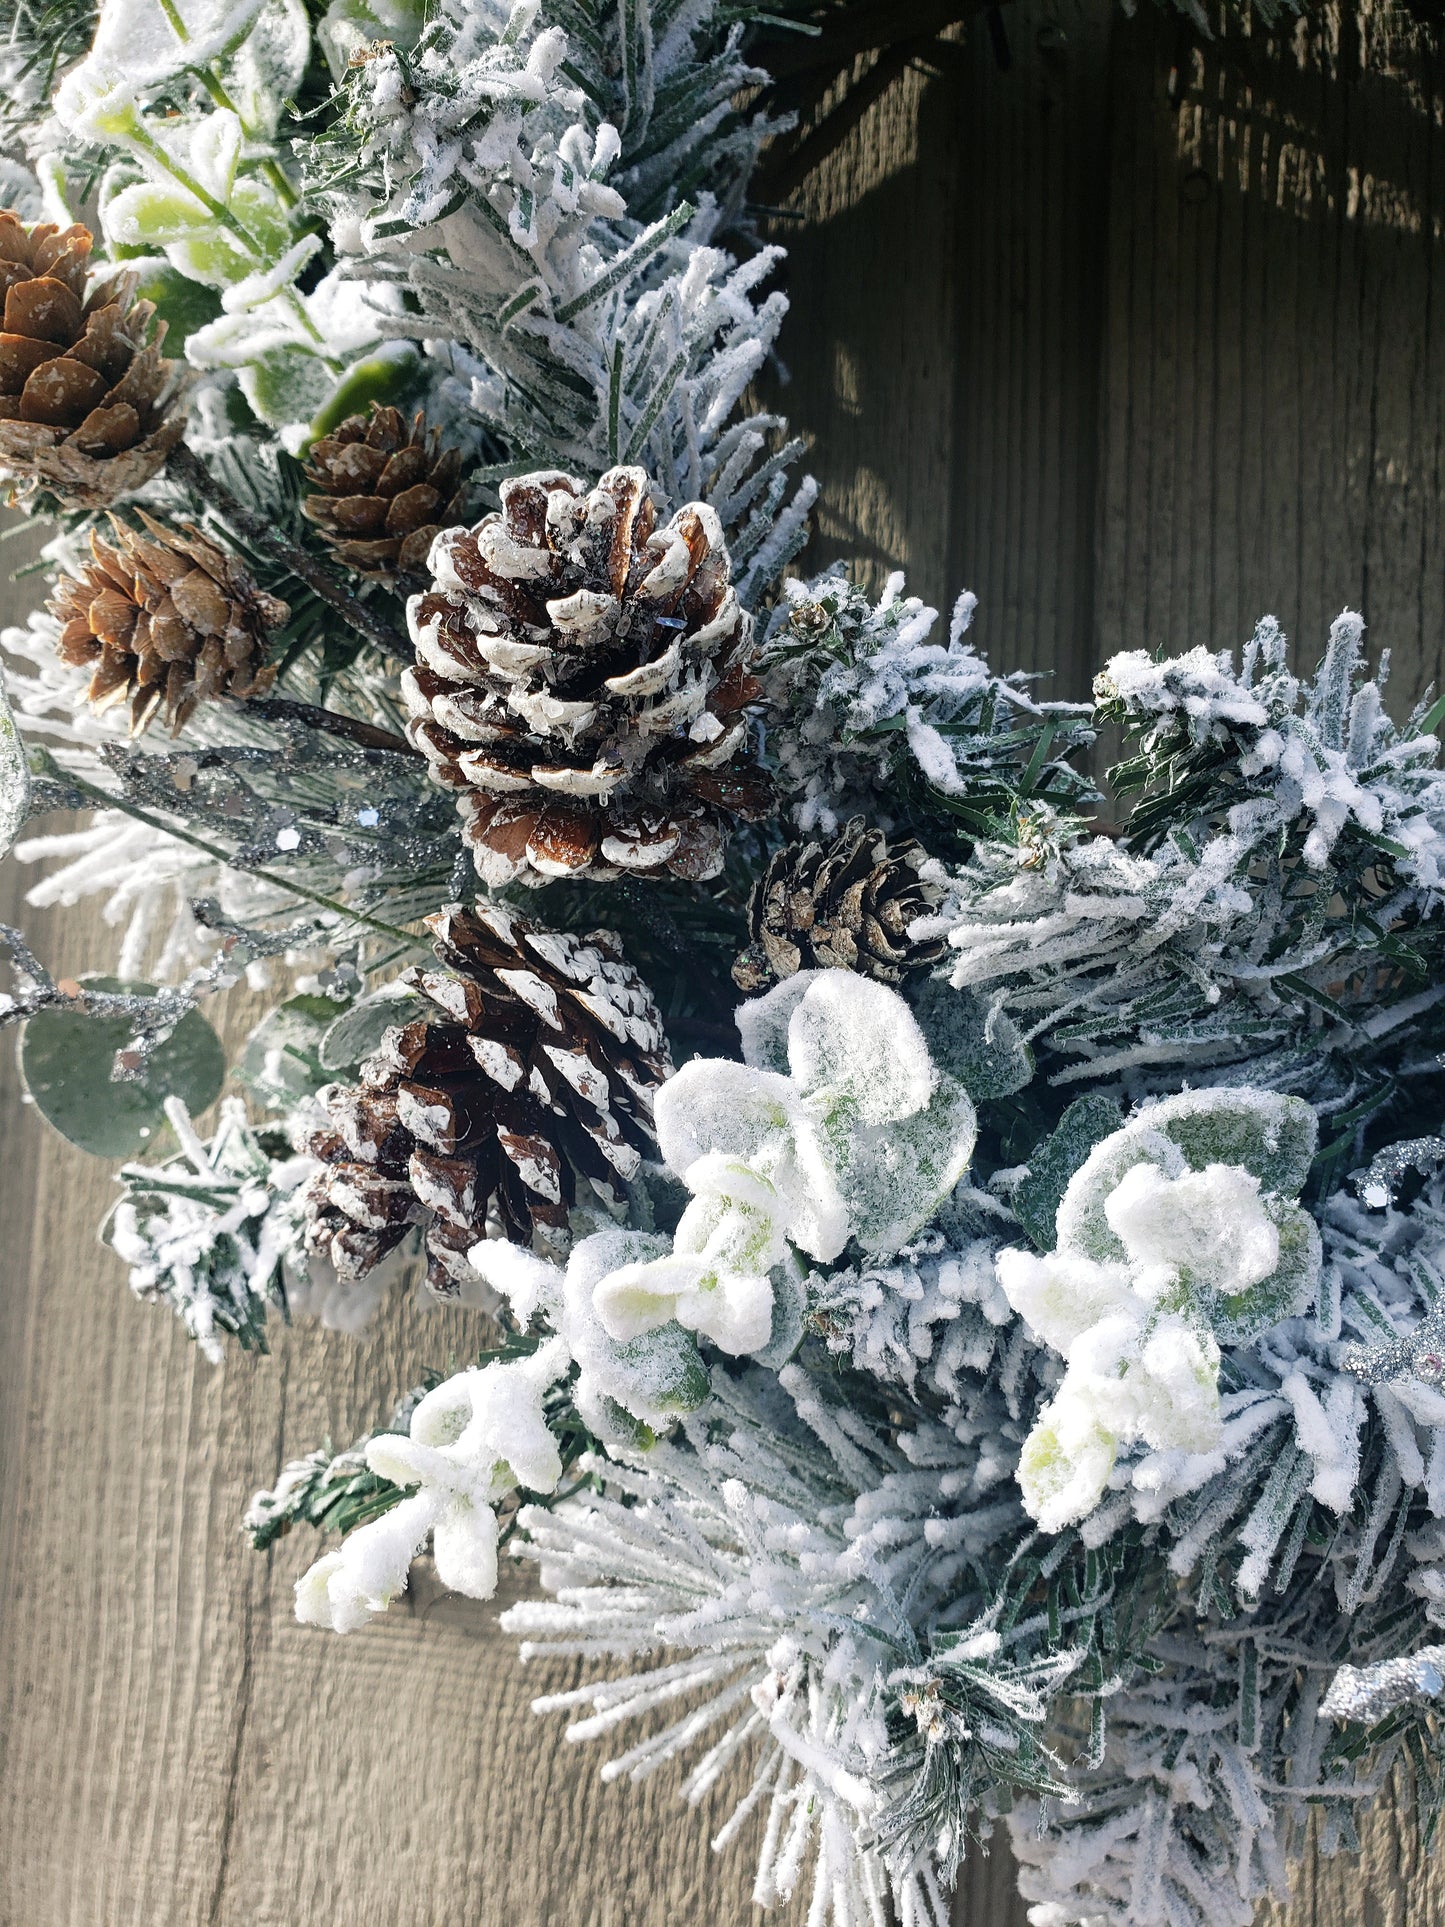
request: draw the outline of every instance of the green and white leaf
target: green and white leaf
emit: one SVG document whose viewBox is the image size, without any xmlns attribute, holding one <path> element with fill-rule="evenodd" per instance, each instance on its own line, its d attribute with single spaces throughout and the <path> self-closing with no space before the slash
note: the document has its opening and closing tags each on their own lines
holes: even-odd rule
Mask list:
<svg viewBox="0 0 1445 1927">
<path fill-rule="evenodd" d="M 136 1027 L 128 1016 L 91 1017 L 78 1010 L 49 1009 L 27 1020 L 20 1037 L 19 1060 L 26 1087 L 42 1116 L 71 1143 L 94 1155 L 116 1160 L 155 1150 L 155 1140 L 164 1123 L 164 1099 L 176 1096 L 193 1116 L 205 1110 L 218 1096 L 225 1078 L 225 1055 L 215 1031 L 199 1011 L 191 1010 L 179 1021 L 171 1035 L 155 1047 L 140 1078 L 120 1081 L 113 1076 L 117 1054 L 130 1044 Z M 96 989 L 148 994 L 152 986 L 95 977 L 87 981 Z"/>
<path fill-rule="evenodd" d="M 285 1111 L 329 1082 L 330 1074 L 320 1056 L 325 1037 L 345 1010 L 345 1005 L 319 994 L 294 996 L 268 1013 L 249 1034 L 235 1071 L 236 1078 L 269 1110 Z"/>
</svg>

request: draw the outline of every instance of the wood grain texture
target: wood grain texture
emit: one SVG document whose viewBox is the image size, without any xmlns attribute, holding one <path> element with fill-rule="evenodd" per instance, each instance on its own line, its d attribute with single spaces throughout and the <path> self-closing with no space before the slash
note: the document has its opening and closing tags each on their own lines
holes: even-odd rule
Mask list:
<svg viewBox="0 0 1445 1927">
<path fill-rule="evenodd" d="M 860 553 L 876 577 L 896 566 L 942 608 L 963 585 L 980 592 L 979 639 L 1000 664 L 1055 668 L 1062 691 L 1078 694 L 1110 649 L 1235 642 L 1268 607 L 1311 649 L 1342 601 L 1357 601 L 1396 655 L 1398 693 L 1437 674 L 1445 588 L 1439 469 L 1445 380 L 1436 300 L 1444 170 L 1440 75 L 1420 49 L 1367 13 L 1187 59 L 1167 17 L 1117 18 L 1106 0 L 1021 0 L 1006 10 L 1013 66 L 999 73 L 985 34 L 893 87 L 797 199 L 785 350 L 793 378 L 776 399 L 815 443 L 810 462 L 825 484 L 814 556 Z M 577 1677 L 571 1664 L 520 1669 L 490 1610 L 443 1596 L 424 1581 L 376 1627 L 342 1641 L 294 1625 L 289 1590 L 314 1546 L 295 1538 L 258 1559 L 235 1530 L 243 1500 L 289 1454 L 363 1430 L 429 1365 L 464 1357 L 477 1336 L 464 1320 L 397 1302 L 361 1342 L 307 1329 L 284 1335 L 274 1356 L 208 1368 L 165 1313 L 134 1304 L 94 1230 L 113 1190 L 107 1170 L 63 1146 L 21 1104 L 7 1043 L 0 1051 L 5 1161 L 0 1174 L 0 1927 L 439 1927 L 682 1927 L 753 1920 L 747 1849 L 708 1853 L 722 1801 L 695 1815 L 671 1812 L 675 1781 L 611 1789 L 528 1700 Z M 1406 1821 L 1385 1813 L 1368 1829 L 1364 1861 L 1306 1867 L 1289 1927 L 1445 1927 L 1445 1882 L 1418 1858 Z M 43 955 L 70 973 L 110 961 L 109 936 L 87 911 L 23 916 Z M 1006 1853 L 972 1861 L 954 1913 L 961 1927 L 1021 1927 Z M 27 877 L 0 869 L 0 916 L 14 921 Z"/>
<path fill-rule="evenodd" d="M 1238 644 L 1265 612 L 1278 616 L 1305 659 L 1316 658 L 1332 618 L 1346 603 L 1365 613 L 1375 646 L 1393 650 L 1398 704 L 1439 674 L 1445 599 L 1441 458 L 1445 419 L 1445 257 L 1439 242 L 1445 207 L 1445 72 L 1401 8 L 1327 8 L 1285 37 L 1228 38 L 1206 54 L 1188 47 L 1172 22 L 1151 7 L 1115 34 L 1108 278 L 1098 492 L 1097 651 Z"/>
<path fill-rule="evenodd" d="M 1000 663 L 1055 672 L 1059 694 L 1084 695 L 1092 665 L 1094 488 L 1108 213 L 1108 51 L 1114 16 L 1101 0 L 1019 0 L 1004 11 L 1011 65 L 1003 72 L 983 30 L 949 49 L 950 57 L 910 71 L 794 199 L 802 231 L 778 225 L 777 238 L 791 246 L 790 313 L 780 346 L 792 378 L 774 399 L 811 441 L 809 463 L 823 484 L 809 564 L 861 557 L 874 581 L 902 568 L 910 590 L 945 611 L 963 588 L 977 592 L 976 640 Z"/>
</svg>

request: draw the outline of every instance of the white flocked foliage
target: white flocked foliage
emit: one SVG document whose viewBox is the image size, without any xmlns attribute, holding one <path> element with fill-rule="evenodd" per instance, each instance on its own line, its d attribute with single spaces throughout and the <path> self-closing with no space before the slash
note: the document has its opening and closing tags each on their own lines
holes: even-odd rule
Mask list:
<svg viewBox="0 0 1445 1927">
<path fill-rule="evenodd" d="M 1018 1471 L 1026 1505 L 1045 1530 L 1055 1532 L 1086 1517 L 1103 1498 L 1120 1452 L 1135 1446 L 1202 1462 L 1192 1469 L 1196 1481 L 1223 1466 L 1219 1339 L 1249 1336 L 1307 1308 L 1319 1277 L 1321 1241 L 1311 1218 L 1291 1201 L 1307 1174 L 1316 1139 L 1315 1116 L 1302 1101 L 1250 1090 L 1219 1090 L 1162 1100 L 1096 1146 L 1070 1180 L 1058 1207 L 1055 1251 L 1042 1255 L 1011 1247 L 998 1254 L 998 1275 L 1005 1295 L 1040 1340 L 1067 1361 L 1062 1383 L 1026 1442 Z M 1145 1462 L 1146 1484 L 1157 1468 Z"/>
<path fill-rule="evenodd" d="M 738 1012 L 746 1063 L 698 1059 L 684 1066 L 658 1093 L 655 1112 L 661 1155 L 692 1193 L 668 1255 L 631 1263 L 599 1283 L 597 1313 L 614 1339 L 629 1339 L 673 1319 L 704 1333 L 730 1354 L 759 1352 L 768 1344 L 773 1325 L 775 1273 L 788 1262 L 790 1245 L 814 1260 L 836 1260 L 852 1237 L 867 1253 L 891 1253 L 926 1223 L 966 1170 L 976 1136 L 975 1110 L 965 1090 L 934 1065 L 915 1018 L 899 994 L 850 972 L 803 971 Z"/>
<path fill-rule="evenodd" d="M 600 1319 L 595 1301 L 601 1283 L 623 1266 L 663 1260 L 669 1242 L 660 1235 L 618 1229 L 596 1233 L 576 1243 L 564 1269 L 502 1240 L 487 1240 L 473 1247 L 468 1257 L 477 1273 L 508 1301 L 516 1321 L 525 1328 L 535 1322 L 558 1333 L 578 1371 L 572 1394 L 577 1411 L 599 1436 L 626 1447 L 651 1430 L 664 1431 L 680 1414 L 697 1406 L 707 1396 L 707 1372 L 692 1336 L 675 1319 L 657 1320 L 641 1333 L 615 1338 Z"/>
<path fill-rule="evenodd" d="M 447 1587 L 479 1600 L 492 1596 L 497 1580 L 497 1501 L 521 1485 L 541 1494 L 554 1489 L 562 1473 L 560 1454 L 543 1412 L 543 1394 L 568 1365 L 566 1347 L 556 1339 L 527 1358 L 465 1371 L 436 1386 L 415 1406 L 408 1435 L 381 1433 L 366 1442 L 365 1461 L 374 1474 L 413 1491 L 380 1517 L 352 1531 L 339 1548 L 322 1556 L 296 1583 L 297 1619 L 341 1632 L 356 1631 L 406 1589 L 411 1564 L 430 1536 L 438 1575 Z"/>
</svg>

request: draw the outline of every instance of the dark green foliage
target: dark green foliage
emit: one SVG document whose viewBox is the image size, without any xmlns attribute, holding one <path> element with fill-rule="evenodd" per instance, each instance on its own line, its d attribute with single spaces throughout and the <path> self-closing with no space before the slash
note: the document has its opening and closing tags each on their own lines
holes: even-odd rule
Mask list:
<svg viewBox="0 0 1445 1927">
<path fill-rule="evenodd" d="M 1041 1252 L 1051 1250 L 1055 1242 L 1055 1221 L 1060 1201 L 1071 1177 L 1084 1164 L 1093 1148 L 1118 1129 L 1122 1118 L 1116 1100 L 1096 1094 L 1075 1100 L 1063 1114 L 1054 1130 L 1030 1158 L 1027 1174 L 1018 1185 L 1013 1198 L 1013 1208 L 1020 1223 Z"/>
</svg>

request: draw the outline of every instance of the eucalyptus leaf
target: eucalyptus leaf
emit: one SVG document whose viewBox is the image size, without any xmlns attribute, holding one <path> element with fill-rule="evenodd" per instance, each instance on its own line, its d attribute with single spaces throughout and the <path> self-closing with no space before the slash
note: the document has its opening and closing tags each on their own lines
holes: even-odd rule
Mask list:
<svg viewBox="0 0 1445 1927">
<path fill-rule="evenodd" d="M 139 1079 L 119 1081 L 112 1076 L 116 1055 L 132 1041 L 135 1024 L 126 1017 L 92 1017 L 78 1010 L 50 1009 L 31 1017 L 22 1028 L 18 1058 L 27 1089 L 41 1114 L 68 1141 L 91 1154 L 111 1159 L 135 1157 L 150 1149 L 165 1123 L 163 1101 L 176 1095 L 193 1114 L 201 1112 L 219 1095 L 225 1076 L 225 1055 L 216 1033 L 198 1010 L 187 1012 L 168 1039 L 157 1045 Z M 145 995 L 154 987 L 104 978 L 87 979 L 91 988 Z"/>
<path fill-rule="evenodd" d="M 1313 1108 L 1302 1099 L 1254 1089 L 1212 1088 L 1182 1093 L 1140 1110 L 1126 1125 L 1096 1147 L 1070 1181 L 1057 1213 L 1058 1246 L 1103 1262 L 1122 1262 L 1127 1253 L 1106 1219 L 1106 1202 L 1131 1168 L 1140 1163 L 1154 1163 L 1171 1176 L 1217 1164 L 1241 1166 L 1259 1179 L 1264 1190 L 1287 1199 L 1296 1196 L 1307 1180 L 1319 1131 Z"/>
<path fill-rule="evenodd" d="M 233 50 L 223 67 L 223 82 L 250 139 L 273 139 L 286 105 L 299 88 L 305 72 L 311 37 L 307 12 L 300 0 L 266 0 L 244 39 Z"/>
<path fill-rule="evenodd" d="M 345 1004 L 320 995 L 299 995 L 272 1009 L 249 1034 L 235 1071 L 236 1078 L 269 1109 L 284 1110 L 320 1089 L 331 1075 L 319 1056 L 324 1038 L 347 1008 Z"/>
<path fill-rule="evenodd" d="M 613 1345 L 607 1392 L 631 1411 L 633 1405 L 642 1405 L 653 1419 L 692 1411 L 706 1399 L 710 1390 L 709 1372 L 692 1334 L 675 1321 L 671 1321 L 637 1338 Z"/>
<path fill-rule="evenodd" d="M 1033 1053 L 1011 1018 L 972 993 L 936 979 L 926 979 L 910 991 L 909 1000 L 928 1041 L 930 1052 L 939 1067 L 953 1075 L 977 1102 L 1012 1095 L 1030 1083 L 1034 1069 Z"/>
<path fill-rule="evenodd" d="M 189 278 L 165 261 L 149 257 L 140 272 L 136 298 L 151 301 L 155 307 L 158 321 L 166 324 L 165 348 L 168 355 L 179 356 L 191 334 L 214 322 L 222 312 L 220 297 L 216 290 Z"/>
<path fill-rule="evenodd" d="M 807 1294 L 801 1278 L 796 1270 L 790 1266 L 775 1269 L 772 1275 L 774 1289 L 772 1323 L 768 1344 L 753 1355 L 758 1364 L 772 1371 L 779 1371 L 797 1351 L 802 1342 L 806 1328 Z"/>
<path fill-rule="evenodd" d="M 852 1234 L 869 1255 L 890 1255 L 916 1234 L 933 1216 L 966 1171 L 978 1134 L 975 1108 L 961 1084 L 942 1074 L 929 1105 L 896 1122 L 857 1130 L 840 1158 L 839 1185 L 846 1200 Z"/>
<path fill-rule="evenodd" d="M 1116 1101 L 1095 1093 L 1075 1101 L 1065 1111 L 1053 1133 L 1042 1142 L 1030 1158 L 1027 1173 L 1017 1187 L 1013 1201 L 1014 1212 L 1029 1237 L 1041 1251 L 1053 1250 L 1059 1205 L 1072 1176 L 1087 1160 L 1093 1149 L 1120 1128 L 1120 1113 Z"/>
<path fill-rule="evenodd" d="M 310 420 L 325 402 L 334 383 L 328 364 L 318 356 L 300 347 L 287 344 L 255 352 L 240 371 L 239 382 L 245 397 L 260 419 L 276 427 Z"/>
<path fill-rule="evenodd" d="M 1321 1272 L 1321 1242 L 1319 1230 L 1307 1211 L 1274 1198 L 1268 1206 L 1280 1239 L 1280 1263 L 1270 1275 L 1242 1292 L 1220 1297 L 1210 1309 L 1210 1321 L 1216 1338 L 1227 1344 L 1244 1344 L 1285 1318 L 1301 1315 L 1313 1303 Z"/>
<path fill-rule="evenodd" d="M 421 1018 L 436 1008 L 398 979 L 357 999 L 330 1024 L 321 1039 L 318 1052 L 320 1065 L 331 1077 L 352 1071 L 378 1048 L 387 1029 Z"/>
</svg>

